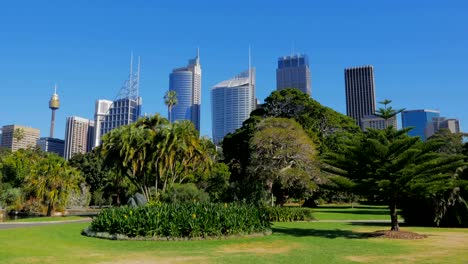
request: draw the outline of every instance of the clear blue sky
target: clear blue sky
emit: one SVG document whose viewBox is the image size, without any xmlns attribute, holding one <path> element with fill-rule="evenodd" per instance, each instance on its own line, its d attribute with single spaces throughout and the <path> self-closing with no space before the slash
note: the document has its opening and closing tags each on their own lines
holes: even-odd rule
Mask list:
<svg viewBox="0 0 468 264">
<path fill-rule="evenodd" d="M 248 68 L 248 45 L 252 45 L 252 63 L 257 69 L 257 96 L 261 101 L 276 88 L 275 73 L 277 58 L 295 51 L 309 55 L 312 77 L 312 97 L 321 103 L 345 114 L 344 67 L 374 64 L 377 100 L 392 99 L 395 107 L 411 109 L 427 108 L 440 110 L 443 116 L 459 118 L 464 132 L 468 132 L 468 1 L 377 1 L 373 0 L 281 1 L 148 1 L 144 0 L 130 1 L 102 0 L 97 1 L 8 1 L 2 3 L 0 21 L 0 125 L 17 124 L 40 128 L 42 137 L 48 135 L 50 120 L 48 101 L 53 91 L 54 82 L 58 84 L 61 107 L 57 112 L 56 137 L 64 138 L 65 117 L 75 115 L 93 119 L 95 99 L 114 99 L 127 76 L 131 52 L 142 57 L 141 92 L 143 99 L 143 113 L 153 114 L 157 112 L 168 115 L 162 98 L 170 83 L 168 76 L 173 68 L 183 66 L 196 54 L 196 48 L 200 47 L 202 70 L 202 135 L 211 135 L 211 117 L 210 90 L 213 85 Z"/>
</svg>

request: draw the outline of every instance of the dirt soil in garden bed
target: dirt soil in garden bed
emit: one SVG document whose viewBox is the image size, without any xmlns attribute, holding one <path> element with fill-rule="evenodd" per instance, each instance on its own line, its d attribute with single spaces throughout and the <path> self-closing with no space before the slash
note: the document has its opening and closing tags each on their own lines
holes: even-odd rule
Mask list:
<svg viewBox="0 0 468 264">
<path fill-rule="evenodd" d="M 402 231 L 378 230 L 380 231 L 376 231 L 369 234 L 369 237 L 376 238 L 400 239 L 407 239 L 411 240 L 416 239 L 420 239 L 427 238 L 427 235 L 415 233 L 415 232 L 406 231 Z"/>
</svg>

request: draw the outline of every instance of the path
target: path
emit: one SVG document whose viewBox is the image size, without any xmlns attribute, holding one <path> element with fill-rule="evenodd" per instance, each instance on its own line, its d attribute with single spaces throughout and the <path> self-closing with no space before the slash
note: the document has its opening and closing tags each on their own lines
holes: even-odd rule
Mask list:
<svg viewBox="0 0 468 264">
<path fill-rule="evenodd" d="M 70 220 L 58 221 L 38 222 L 4 222 L 0 223 L 0 230 L 5 229 L 20 228 L 36 226 L 41 226 L 57 224 L 61 224 L 80 223 L 84 223 L 91 222 L 91 218 L 84 218 L 86 219 Z"/>
</svg>

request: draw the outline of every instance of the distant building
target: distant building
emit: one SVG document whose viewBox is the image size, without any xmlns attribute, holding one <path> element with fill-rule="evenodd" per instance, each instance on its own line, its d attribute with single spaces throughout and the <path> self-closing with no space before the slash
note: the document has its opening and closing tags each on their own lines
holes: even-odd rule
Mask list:
<svg viewBox="0 0 468 264">
<path fill-rule="evenodd" d="M 426 138 L 430 137 L 436 133 L 441 129 L 447 129 L 452 133 L 460 133 L 460 127 L 459 120 L 454 118 L 451 118 L 439 117 L 437 118 L 433 118 L 426 128 L 425 133 Z"/>
<path fill-rule="evenodd" d="M 77 153 L 85 153 L 91 151 L 93 146 L 92 144 L 93 140 L 94 130 L 94 121 L 76 116 L 72 116 L 67 118 L 66 124 L 64 158 L 68 160 L 72 157 Z"/>
<path fill-rule="evenodd" d="M 212 130 L 214 143 L 219 144 L 226 134 L 233 132 L 240 127 L 245 120 L 249 118 L 251 112 L 256 108 L 257 102 L 255 95 L 255 70 L 251 69 L 239 74 L 233 78 L 219 83 L 213 87 L 211 92 L 212 108 Z"/>
<path fill-rule="evenodd" d="M 61 139 L 48 137 L 41 137 L 37 142 L 37 146 L 41 148 L 44 152 L 54 153 L 61 157 L 64 157 L 64 155 L 65 141 Z"/>
<path fill-rule="evenodd" d="M 347 115 L 355 120 L 357 125 L 361 125 L 361 119 L 366 116 L 374 115 L 376 110 L 375 88 L 373 66 L 364 66 L 345 69 L 345 80 L 346 102 Z"/>
<path fill-rule="evenodd" d="M 94 116 L 95 132 L 92 143 L 94 148 L 100 145 L 101 141 L 101 125 L 105 120 L 111 106 L 113 102 L 109 100 L 97 100 L 95 104 L 95 114 Z"/>
<path fill-rule="evenodd" d="M 395 116 L 386 120 L 380 117 L 373 115 L 369 115 L 362 117 L 360 122 L 360 126 L 364 131 L 368 128 L 378 129 L 381 130 L 386 128 L 390 126 L 397 127 L 397 120 Z"/>
<path fill-rule="evenodd" d="M 172 109 L 171 118 L 171 122 L 178 120 L 190 120 L 194 125 L 197 130 L 200 130 L 200 118 L 201 96 L 201 77 L 202 75 L 199 54 L 196 58 L 189 60 L 189 63 L 186 67 L 174 69 L 170 75 L 169 88 L 170 91 L 175 91 L 178 102 Z"/>
<path fill-rule="evenodd" d="M 36 147 L 36 143 L 39 138 L 40 134 L 40 130 L 34 128 L 16 125 L 6 125 L 8 126 L 3 126 L 2 130 L 2 134 L 1 147 L 7 148 L 13 151 L 15 151 L 19 149 L 34 148 Z"/>
<path fill-rule="evenodd" d="M 408 133 L 408 135 L 413 136 L 419 136 L 423 142 L 427 139 L 426 135 L 426 131 L 428 128 L 428 126 L 433 126 L 432 123 L 433 119 L 436 119 L 440 117 L 440 112 L 435 110 L 420 109 L 418 110 L 406 110 L 401 113 L 402 127 L 404 128 L 413 127 Z"/>
<path fill-rule="evenodd" d="M 114 129 L 124 125 L 128 125 L 136 121 L 141 115 L 142 98 L 139 95 L 140 67 L 140 60 L 138 57 L 138 64 L 136 72 L 133 71 L 133 54 L 131 57 L 129 78 L 125 81 L 123 86 L 120 91 L 117 99 L 113 101 L 103 100 L 99 100 L 96 102 L 95 115 L 95 123 L 96 127 L 92 145 L 96 147 L 101 144 L 102 136 Z"/>
<path fill-rule="evenodd" d="M 276 71 L 277 89 L 279 91 L 288 88 L 296 88 L 309 95 L 311 95 L 311 74 L 309 66 L 309 61 L 307 55 L 301 54 L 289 56 L 280 57 L 278 60 L 278 67 Z"/>
</svg>

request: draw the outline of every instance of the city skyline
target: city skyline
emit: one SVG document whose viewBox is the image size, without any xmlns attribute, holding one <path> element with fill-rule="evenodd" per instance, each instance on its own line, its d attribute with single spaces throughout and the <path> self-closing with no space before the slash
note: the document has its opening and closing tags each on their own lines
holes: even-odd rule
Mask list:
<svg viewBox="0 0 468 264">
<path fill-rule="evenodd" d="M 0 106 L 0 125 L 16 124 L 39 128 L 42 136 L 46 136 L 50 123 L 50 109 L 44 105 L 50 97 L 50 87 L 57 83 L 60 88 L 61 109 L 56 113 L 55 137 L 64 138 L 66 116 L 79 115 L 93 120 L 95 100 L 103 98 L 112 99 L 127 75 L 128 55 L 133 51 L 142 56 L 142 71 L 141 94 L 145 102 L 141 114 L 168 113 L 162 98 L 168 89 L 167 74 L 192 55 L 198 46 L 203 56 L 203 75 L 201 121 L 201 135 L 211 136 L 211 119 L 210 88 L 221 80 L 227 79 L 246 66 L 245 47 L 252 45 L 252 61 L 257 70 L 257 98 L 261 101 L 276 88 L 275 72 L 279 56 L 299 53 L 308 54 L 313 75 L 313 98 L 323 104 L 345 114 L 344 82 L 342 74 L 344 68 L 369 64 L 374 65 L 378 100 L 391 99 L 395 108 L 440 110 L 446 116 L 460 119 L 462 131 L 468 131 L 468 113 L 464 109 L 468 80 L 464 73 L 468 67 L 467 39 L 466 18 L 467 3 L 460 1 L 445 3 L 426 2 L 422 5 L 400 1 L 391 4 L 362 1 L 351 3 L 334 2 L 317 4 L 299 0 L 296 4 L 272 3 L 265 8 L 258 2 L 248 2 L 253 8 L 235 15 L 241 19 L 223 20 L 223 16 L 229 9 L 227 4 L 206 2 L 191 3 L 181 6 L 170 3 L 160 4 L 150 3 L 128 4 L 114 1 L 103 17 L 101 10 L 112 2 L 105 1 L 94 4 L 73 3 L 71 7 L 67 4 L 43 5 L 31 2 L 27 9 L 14 3 L 7 3 L 5 7 L 6 15 L 0 19 L 4 27 L 4 36 L 0 81 L 4 100 Z M 234 34 L 243 34 L 239 41 L 231 41 Z M 181 26 L 189 23 L 193 26 L 187 29 Z M 120 19 L 128 15 L 131 21 Z M 287 15 L 288 20 L 277 19 Z"/>
</svg>

